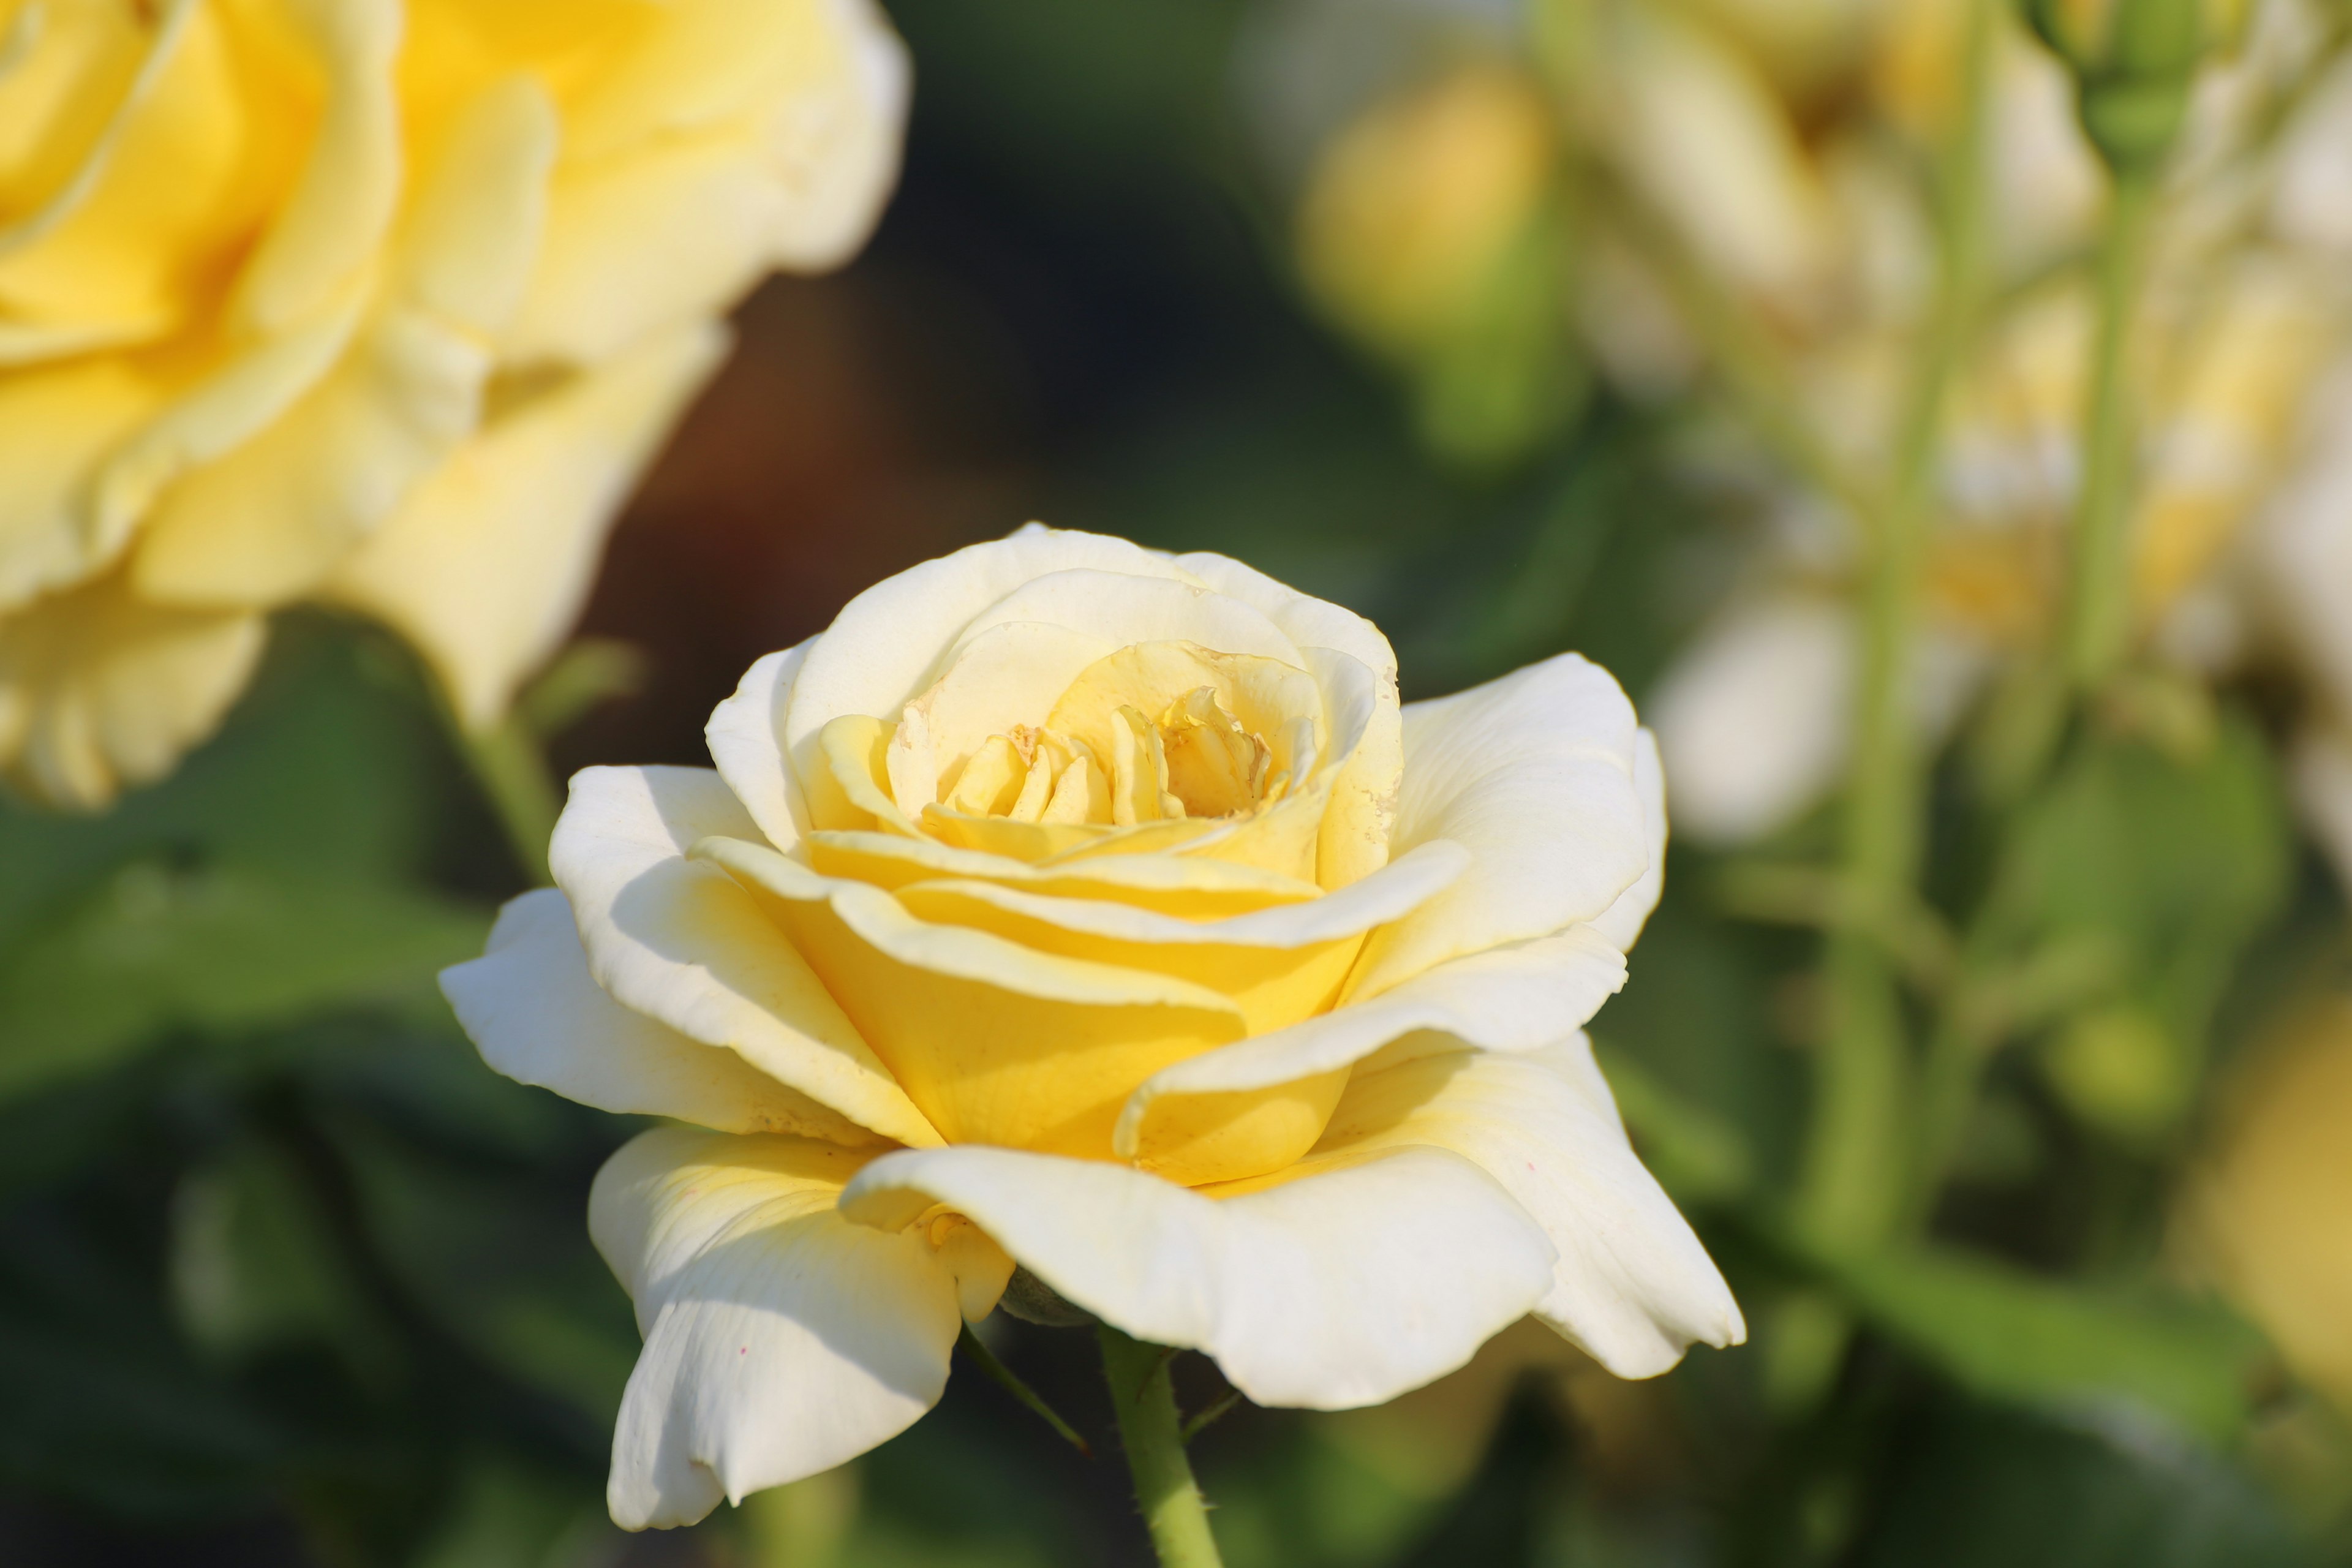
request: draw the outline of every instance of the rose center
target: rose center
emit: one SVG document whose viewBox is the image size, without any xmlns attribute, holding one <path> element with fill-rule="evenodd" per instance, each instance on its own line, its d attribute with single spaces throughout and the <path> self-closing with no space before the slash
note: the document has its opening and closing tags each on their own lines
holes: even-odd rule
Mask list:
<svg viewBox="0 0 2352 1568">
<path fill-rule="evenodd" d="M 1185 818 L 1220 818 L 1244 815 L 1280 798 L 1287 790 L 1288 773 L 1275 769 L 1273 749 L 1224 707 L 1213 687 L 1189 689 L 1150 718 L 1130 703 L 1116 707 L 1105 735 L 1093 743 L 1049 728 L 1023 725 L 992 736 L 941 782 L 941 804 L 953 812 L 1026 822 L 1118 825 Z"/>
</svg>

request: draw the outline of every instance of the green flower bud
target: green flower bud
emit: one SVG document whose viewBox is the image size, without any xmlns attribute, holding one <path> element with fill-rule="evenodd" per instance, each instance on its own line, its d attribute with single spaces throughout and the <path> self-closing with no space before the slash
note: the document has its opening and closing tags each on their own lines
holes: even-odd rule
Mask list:
<svg viewBox="0 0 2352 1568">
<path fill-rule="evenodd" d="M 2151 168 L 2169 149 L 2186 116 L 2192 74 L 2209 51 L 2231 46 L 2243 25 L 2247 0 L 2025 0 L 2025 14 L 2035 30 L 2072 70 L 2077 80 L 2081 120 L 2090 139 L 2112 169 L 2119 173 Z"/>
</svg>

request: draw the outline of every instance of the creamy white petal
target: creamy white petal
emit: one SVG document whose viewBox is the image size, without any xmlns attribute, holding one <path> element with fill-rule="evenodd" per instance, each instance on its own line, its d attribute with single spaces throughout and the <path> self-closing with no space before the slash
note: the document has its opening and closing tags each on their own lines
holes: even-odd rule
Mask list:
<svg viewBox="0 0 2352 1568">
<path fill-rule="evenodd" d="M 593 975 L 620 1002 L 708 1045 L 730 1047 L 763 1072 L 882 1135 L 913 1145 L 935 1145 L 940 1140 L 782 933 L 761 912 L 749 893 L 718 867 L 686 858 L 685 849 L 713 835 L 757 837 L 757 828 L 716 773 L 697 768 L 605 768 L 576 774 L 549 852 L 552 875 L 571 900 Z"/>
<path fill-rule="evenodd" d="M 1596 920 L 1650 868 L 1643 807 L 1635 784 L 1636 723 L 1631 705 L 1608 673 L 1575 655 L 1563 655 L 1453 697 L 1409 705 L 1404 710 L 1404 775 L 1391 847 L 1401 854 L 1432 838 L 1450 838 L 1472 851 L 1473 863 L 1462 878 L 1412 914 L 1374 935 L 1349 987 L 1350 999 L 1368 998 L 1446 959 Z"/>
<path fill-rule="evenodd" d="M 912 568 L 869 588 L 850 602 L 811 648 L 788 701 L 783 727 L 784 751 L 805 779 L 816 735 L 830 720 L 851 713 L 889 719 L 938 677 L 942 658 L 973 619 L 1024 584 L 1050 573 L 1082 568 L 1139 575 L 1182 576 L 1168 557 L 1120 539 L 1031 525 L 1002 540 L 975 545 Z"/>
<path fill-rule="evenodd" d="M 1664 782 L 1657 742 L 1654 732 L 1644 728 L 1636 736 L 1634 783 L 1642 807 L 1648 867 L 1641 879 L 1621 894 L 1606 911 L 1591 922 L 1591 928 L 1622 952 L 1631 950 L 1662 895 L 1668 833 Z"/>
<path fill-rule="evenodd" d="M 1477 952 L 1437 965 L 1372 998 L 1201 1055 L 1162 1070 L 1136 1089 L 1124 1109 L 1114 1138 L 1117 1152 L 1130 1156 L 1142 1146 L 1153 1110 L 1178 1097 L 1264 1089 L 1346 1067 L 1393 1046 L 1392 1057 L 1469 1047 L 1519 1053 L 1554 1043 L 1582 1026 L 1625 982 L 1624 955 L 1588 925 L 1559 933 Z"/>
<path fill-rule="evenodd" d="M 1605 1083 L 1581 1035 L 1521 1056 L 1464 1052 L 1422 1058 L 1351 1079 L 1322 1141 L 1301 1166 L 1347 1165 L 1374 1151 L 1415 1147 L 1448 1149 L 1477 1163 L 1539 1222 L 1558 1252 L 1554 1276 L 1537 1313 L 1620 1376 L 1648 1377 L 1671 1369 L 1692 1342 L 1722 1346 L 1744 1342 L 1745 1321 L 1727 1288 L 1690 1228 L 1630 1147 Z"/>
<path fill-rule="evenodd" d="M 719 773 L 772 845 L 789 851 L 808 833 L 807 807 L 797 778 L 786 761 L 782 741 L 782 718 L 798 670 L 817 639 L 812 637 L 792 647 L 763 656 L 745 673 L 736 691 L 714 709 L 704 733 Z"/>
<path fill-rule="evenodd" d="M 614 1521 L 628 1530 L 690 1524 L 718 1504 L 830 1468 L 895 1436 L 929 1409 L 943 1389 L 964 1303 L 994 1303 L 1011 1267 L 993 1247 L 934 1247 L 923 1228 L 887 1234 L 848 1223 L 835 1207 L 841 1186 L 866 1156 L 811 1139 L 748 1138 L 667 1129 L 641 1135 L 608 1161 L 591 1192 L 591 1236 L 634 1301 L 646 1344 L 625 1392 L 615 1432 L 607 1500 Z"/>
<path fill-rule="evenodd" d="M 881 1143 L 878 1136 L 772 1079 L 725 1047 L 700 1044 L 612 999 L 591 977 L 568 901 L 558 889 L 537 889 L 509 902 L 501 911 L 482 957 L 444 971 L 440 987 L 489 1067 L 519 1081 L 550 1089 L 574 1101 L 617 1113 L 663 1116 L 729 1132 L 793 1132 L 852 1146 Z"/>
<path fill-rule="evenodd" d="M 1434 1148 L 1407 1151 L 1294 1181 L 1281 1178 L 1219 1201 L 1123 1166 L 964 1144 L 887 1155 L 865 1167 L 841 1197 L 843 1215 L 896 1234 L 938 1203 L 969 1217 L 1059 1294 L 1141 1340 L 1202 1350 L 1257 1404 L 1336 1409 L 1380 1403 L 1461 1366 L 1485 1340 L 1529 1310 L 1548 1288 L 1552 1251 L 1528 1215 L 1469 1162 Z"/>
<path fill-rule="evenodd" d="M 1153 642 L 1190 642 L 1216 652 L 1271 658 L 1297 668 L 1305 668 L 1304 654 L 1268 618 L 1247 605 L 1195 584 L 1167 577 L 1088 568 L 1068 568 L 1030 579 L 974 616 L 949 655 L 951 661 L 994 627 L 1032 621 L 1060 627 L 1114 647 Z"/>
<path fill-rule="evenodd" d="M 1679 830 L 1696 841 L 1727 845 L 1751 841 L 1785 826 L 1827 795 L 1843 764 L 1848 744 L 1853 659 L 1853 620 L 1846 607 L 1817 598 L 1781 597 L 1736 608 L 1701 636 L 1664 677 L 1647 706 L 1665 765 L 1674 818 Z"/>
</svg>

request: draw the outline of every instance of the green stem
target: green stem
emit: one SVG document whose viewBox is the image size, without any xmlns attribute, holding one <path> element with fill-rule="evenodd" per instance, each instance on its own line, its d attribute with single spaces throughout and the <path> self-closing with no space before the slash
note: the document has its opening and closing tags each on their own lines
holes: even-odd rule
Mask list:
<svg viewBox="0 0 2352 1568">
<path fill-rule="evenodd" d="M 549 883 L 549 844 L 562 801 L 537 737 L 520 715 L 511 713 L 495 728 L 482 731 L 469 731 L 451 718 L 451 732 L 494 812 L 519 867 L 535 886 Z"/>
<path fill-rule="evenodd" d="M 2127 528 L 2134 436 L 2126 351 L 2144 274 L 2149 221 L 2155 204 L 2156 175 L 2146 168 L 2118 169 L 2098 267 L 2099 321 L 2084 451 L 2084 473 L 2077 508 L 2066 647 L 2068 671 L 2077 692 L 2093 692 L 2110 676 L 2126 650 L 2130 627 L 2130 584 Z"/>
<path fill-rule="evenodd" d="M 1979 309 L 1984 195 L 1983 139 L 1995 0 L 1975 0 L 1967 47 L 1963 113 L 1940 163 L 1941 288 L 1920 348 L 1897 441 L 1892 489 L 1871 535 L 1842 858 L 1846 897 L 1860 918 L 1833 929 L 1828 945 L 1829 1028 L 1818 1061 L 1816 1098 L 1796 1196 L 1795 1220 L 1813 1242 L 1838 1247 L 1866 1245 L 1885 1237 L 1901 1217 L 1908 1163 L 1910 1073 L 1896 956 L 1883 933 L 1907 911 L 1913 900 L 1924 813 L 1924 761 L 1915 742 L 1910 700 L 1927 526 L 1932 510 L 1936 453 L 1948 393 Z M 1793 1407 L 1810 1403 L 1833 1372 L 1843 1334 L 1821 1330 L 1791 1337 L 1789 1357 L 1804 1364 L 1776 1367 L 1771 1380 Z"/>
<path fill-rule="evenodd" d="M 1170 1377 L 1171 1352 L 1161 1347 L 1138 1342 L 1104 1323 L 1097 1331 L 1116 1416 L 1146 1526 L 1162 1568 L 1222 1568 L 1222 1561 L 1209 1525 L 1206 1505 L 1193 1478 L 1186 1454 Z"/>
</svg>

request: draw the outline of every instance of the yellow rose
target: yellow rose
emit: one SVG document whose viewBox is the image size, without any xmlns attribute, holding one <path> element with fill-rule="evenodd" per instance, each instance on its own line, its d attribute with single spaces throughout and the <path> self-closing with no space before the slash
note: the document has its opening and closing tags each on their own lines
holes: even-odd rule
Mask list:
<svg viewBox="0 0 2352 1568">
<path fill-rule="evenodd" d="M 2339 998 L 2314 1006 L 2284 1030 L 2234 1079 L 2220 1134 L 2185 1189 L 2180 1215 L 2190 1248 L 2234 1303 L 2263 1328 L 2297 1373 L 2352 1412 L 2352 1343 L 2344 1328 L 2352 1318 L 2352 1231 L 2345 1222 L 2352 1198 L 2352 1144 L 2343 1134 L 2352 1110 L 2352 1005 Z"/>
<path fill-rule="evenodd" d="M 940 1396 L 959 1323 L 992 1310 L 1018 1263 L 1058 1296 L 1143 1340 L 1205 1350 L 1253 1400 L 1327 1409 L 1378 1403 L 1463 1364 L 1486 1338 L 1530 1311 L 1626 1376 L 1664 1372 L 1690 1342 L 1739 1340 L 1740 1314 L 1690 1230 L 1633 1154 L 1579 1027 L 1624 978 L 1624 953 L 1657 897 L 1665 824 L 1654 747 L 1606 673 L 1567 656 L 1454 697 L 1399 708 L 1393 655 L 1371 624 L 1228 560 L 1034 528 L 916 568 L 859 595 L 822 636 L 757 663 L 708 728 L 716 770 L 600 768 L 577 776 L 550 856 L 558 884 L 509 904 L 483 958 L 446 973 L 444 990 L 492 1067 L 593 1105 L 698 1124 L 646 1133 L 614 1155 L 591 1196 L 591 1231 L 635 1301 L 647 1342 L 620 1415 L 609 1500 L 623 1525 L 688 1523 L 728 1498 L 827 1468 L 906 1427 Z"/>
<path fill-rule="evenodd" d="M 268 611 L 299 598 L 334 601 L 374 614 L 416 642 L 467 723 L 491 722 L 579 609 L 605 526 L 665 432 L 726 347 L 718 315 L 766 270 L 836 264 L 866 233 L 896 169 L 907 74 L 901 47 L 867 0 L 605 0 L 488 5 L 457 0 L 16 0 L 0 16 L 0 771 L 41 797 L 89 805 L 162 772 L 215 725 L 260 652 Z"/>
</svg>

